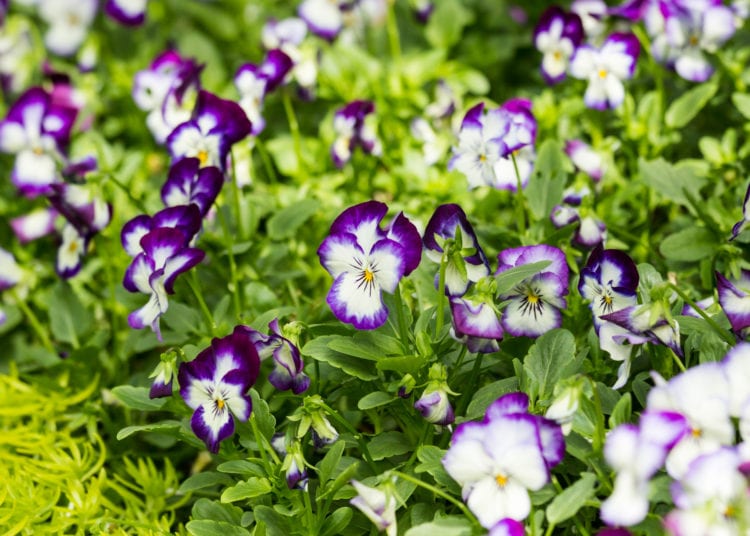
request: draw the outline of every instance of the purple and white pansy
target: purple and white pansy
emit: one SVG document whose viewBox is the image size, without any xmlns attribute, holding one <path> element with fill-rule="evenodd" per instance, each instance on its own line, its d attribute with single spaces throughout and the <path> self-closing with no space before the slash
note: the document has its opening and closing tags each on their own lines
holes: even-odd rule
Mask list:
<svg viewBox="0 0 750 536">
<path fill-rule="evenodd" d="M 569 271 L 565 255 L 559 248 L 542 244 L 507 249 L 499 253 L 497 274 L 516 267 L 543 261 L 549 261 L 549 265 L 517 285 L 511 290 L 499 296 L 500 300 L 509 300 L 508 304 L 504 310 L 501 322 L 504 331 L 514 336 L 522 336 L 537 337 L 552 329 L 560 327 L 562 322 L 561 310 L 567 306 L 565 297 L 568 293 L 568 285 Z"/>
<path fill-rule="evenodd" d="M 541 70 L 542 75 L 548 84 L 554 84 L 562 81 L 565 77 L 569 61 L 576 49 L 580 45 L 584 35 L 582 22 L 579 16 L 573 12 L 566 12 L 558 6 L 551 6 L 542 14 L 538 23 L 534 30 L 534 45 L 543 55 Z"/>
<path fill-rule="evenodd" d="M 293 61 L 287 54 L 278 49 L 271 49 L 260 65 L 249 63 L 244 64 L 238 68 L 234 78 L 234 83 L 240 95 L 239 104 L 247 116 L 252 125 L 251 135 L 258 135 L 263 129 L 266 123 L 261 114 L 266 95 L 282 84 L 293 66 Z"/>
<path fill-rule="evenodd" d="M 750 270 L 743 269 L 737 279 L 729 279 L 720 273 L 716 272 L 718 296 L 718 300 L 731 325 L 733 331 L 741 338 L 746 339 L 750 331 L 750 296 Z"/>
<path fill-rule="evenodd" d="M 260 361 L 254 346 L 247 343 L 247 337 L 241 330 L 235 329 L 233 333 L 223 338 L 214 338 L 209 347 L 204 350 L 193 360 L 181 364 L 178 375 L 180 386 L 180 394 L 188 406 L 195 410 L 191 420 L 191 426 L 196 436 L 203 440 L 210 452 L 217 453 L 221 442 L 232 435 L 235 427 L 234 418 L 242 422 L 249 419 L 252 408 L 251 398 L 247 393 L 258 377 L 260 366 Z"/>
<path fill-rule="evenodd" d="M 138 26 L 144 24 L 148 0 L 106 0 L 104 7 L 104 11 L 109 17 L 123 25 L 130 26 Z"/>
<path fill-rule="evenodd" d="M 379 156 L 383 150 L 372 122 L 375 108 L 372 101 L 362 100 L 354 100 L 335 112 L 333 125 L 336 136 L 330 150 L 334 164 L 340 168 L 350 160 L 355 149 L 359 147 L 367 154 Z"/>
<path fill-rule="evenodd" d="M 344 21 L 344 17 L 339 2 L 332 2 L 329 0 L 305 0 L 298 5 L 297 15 L 304 21 L 311 32 L 329 41 L 333 41 L 336 38 L 343 27 Z"/>
<path fill-rule="evenodd" d="M 402 214 L 397 215 L 384 231 L 380 225 L 388 210 L 386 204 L 376 201 L 369 201 L 347 209 L 334 220 L 330 233 L 318 249 L 321 264 L 335 278 L 326 300 L 335 316 L 343 322 L 351 323 L 356 329 L 374 329 L 385 323 L 389 311 L 382 300 L 382 292 L 396 293 L 400 279 L 414 270 L 419 264 L 421 257 L 421 239 L 415 226 Z"/>
<path fill-rule="evenodd" d="M 142 238 L 153 230 L 161 228 L 175 228 L 181 231 L 186 240 L 185 245 L 189 243 L 200 228 L 201 224 L 200 210 L 197 204 L 192 204 L 169 207 L 157 212 L 154 216 L 144 215 L 137 216 L 126 223 L 121 232 L 121 244 L 130 257 L 135 257 L 144 252 L 140 242 Z"/>
<path fill-rule="evenodd" d="M 565 145 L 565 152 L 577 170 L 584 173 L 597 183 L 601 180 L 606 170 L 601 154 L 593 149 L 590 145 L 581 140 L 575 139 L 567 141 Z"/>
<path fill-rule="evenodd" d="M 445 204 L 436 208 L 425 229 L 423 240 L 425 254 L 431 260 L 439 265 L 445 264 L 444 274 L 445 288 L 445 293 L 450 296 L 463 296 L 470 284 L 488 275 L 490 271 L 488 260 L 481 247 L 464 211 L 458 204 Z M 436 276 L 436 286 L 439 282 L 439 272 Z"/>
<path fill-rule="evenodd" d="M 541 489 L 550 479 L 550 470 L 563 459 L 565 448 L 563 435 L 559 425 L 543 417 L 528 413 L 529 398 L 521 392 L 504 395 L 488 407 L 483 422 L 465 422 L 457 426 L 451 441 L 451 445 L 442 461 L 448 474 L 461 485 L 464 500 L 484 528 L 491 529 L 506 519 L 522 522 L 532 510 L 529 492 Z"/>
<path fill-rule="evenodd" d="M 588 81 L 588 86 L 584 95 L 584 102 L 587 107 L 599 110 L 612 109 L 617 108 L 625 98 L 625 91 L 622 81 L 632 77 L 635 69 L 640 48 L 638 40 L 632 33 L 613 33 L 607 37 L 599 48 L 586 44 L 579 47 L 573 57 L 570 64 L 570 74 L 575 78 Z"/>
<path fill-rule="evenodd" d="M 38 11 L 40 18 L 49 24 L 44 36 L 45 46 L 55 54 L 62 56 L 69 56 L 75 53 L 83 43 L 88 35 L 89 29 L 93 22 L 98 8 L 99 0 L 38 0 Z"/>
<path fill-rule="evenodd" d="M 161 197 L 166 207 L 194 204 L 198 207 L 201 217 L 205 216 L 215 201 L 223 185 L 224 175 L 219 168 L 211 166 L 201 167 L 199 158 L 183 158 L 171 166 L 167 179 L 161 189 Z"/>
<path fill-rule="evenodd" d="M 53 233 L 55 230 L 55 224 L 58 214 L 55 210 L 49 207 L 45 207 L 36 209 L 26 214 L 10 219 L 10 225 L 16 237 L 20 243 L 24 244 Z"/>
<path fill-rule="evenodd" d="M 214 166 L 224 170 L 227 165 L 227 158 L 232 145 L 250 134 L 252 127 L 241 107 L 236 102 L 222 99 L 204 90 L 200 89 L 192 118 L 176 127 L 167 138 L 166 144 L 169 151 L 175 161 L 187 157 L 197 157 L 201 166 Z"/>
<path fill-rule="evenodd" d="M 385 531 L 386 536 L 394 536 L 398 535 L 396 514 L 395 514 L 398 504 L 395 496 L 395 492 L 390 485 L 386 485 L 384 489 L 374 488 L 363 484 L 355 480 L 351 480 L 351 484 L 357 492 L 356 496 L 350 500 L 350 503 L 362 512 L 369 520 L 373 522 L 379 531 Z"/>
<path fill-rule="evenodd" d="M 50 94 L 40 87 L 32 87 L 25 92 L 10 108 L 4 120 L 0 121 L 0 151 L 16 155 L 14 167 L 11 173 L 11 180 L 24 196 L 31 197 L 50 193 L 50 185 L 62 181 L 59 169 L 67 149 L 72 128 L 77 115 L 77 110 L 54 104 Z"/>
<path fill-rule="evenodd" d="M 504 332 L 493 300 L 476 300 L 464 297 L 451 297 L 450 302 L 452 321 L 452 336 L 464 343 L 470 352 L 479 353 L 492 353 L 499 350 L 499 341 L 503 339 Z"/>
</svg>

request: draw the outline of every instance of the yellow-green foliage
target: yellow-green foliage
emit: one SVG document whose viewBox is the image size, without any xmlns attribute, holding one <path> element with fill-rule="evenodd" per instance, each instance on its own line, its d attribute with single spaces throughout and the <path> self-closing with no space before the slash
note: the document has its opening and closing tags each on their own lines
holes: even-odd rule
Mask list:
<svg viewBox="0 0 750 536">
<path fill-rule="evenodd" d="M 160 470 L 151 459 L 139 459 L 134 462 L 126 458 L 115 461 L 108 460 L 105 444 L 97 431 L 95 416 L 82 411 L 83 403 L 98 395 L 96 380 L 84 390 L 76 393 L 64 388 L 65 377 L 56 386 L 42 387 L 23 382 L 13 370 L 10 375 L 0 375 L 0 511 L 0 534 L 169 534 L 175 522 L 175 512 L 188 498 L 175 495 L 180 482 L 173 467 L 168 459 Z"/>
</svg>

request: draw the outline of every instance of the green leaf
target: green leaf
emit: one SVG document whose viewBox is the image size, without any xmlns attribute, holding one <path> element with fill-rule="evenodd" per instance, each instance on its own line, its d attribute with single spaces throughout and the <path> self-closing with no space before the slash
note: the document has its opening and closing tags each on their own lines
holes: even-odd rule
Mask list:
<svg viewBox="0 0 750 536">
<path fill-rule="evenodd" d="M 718 89 L 718 84 L 712 81 L 697 86 L 690 90 L 684 93 L 669 106 L 665 114 L 665 122 L 668 127 L 676 129 L 684 126 L 692 120 L 705 106 L 715 94 Z"/>
<path fill-rule="evenodd" d="M 709 230 L 703 227 L 694 226 L 682 230 L 665 238 L 662 242 L 659 248 L 660 253 L 666 258 L 671 260 L 687 262 L 694 262 L 709 257 L 715 253 L 719 246 L 720 242 L 714 234 Z"/>
<path fill-rule="evenodd" d="M 261 398 L 254 388 L 250 390 L 250 394 L 252 402 L 252 410 L 251 419 L 255 420 L 261 433 L 270 441 L 275 433 L 276 420 L 274 416 L 270 411 L 268 404 L 265 400 Z"/>
<path fill-rule="evenodd" d="M 470 536 L 473 532 L 473 528 L 470 521 L 464 517 L 454 516 L 438 518 L 431 522 L 418 525 L 407 530 L 404 536 Z"/>
<path fill-rule="evenodd" d="M 524 369 L 536 390 L 536 393 L 530 391 L 529 395 L 533 400 L 537 398 L 544 400 L 551 397 L 556 383 L 560 380 L 574 373 L 578 368 L 579 362 L 576 357 L 575 337 L 568 331 L 563 329 L 556 329 L 546 333 L 537 339 L 524 360 Z"/>
<path fill-rule="evenodd" d="M 176 301 L 169 302 L 169 307 L 166 313 L 160 318 L 174 331 L 180 333 L 198 333 L 202 326 L 202 319 L 200 314 L 194 307 L 190 307 Z"/>
<path fill-rule="evenodd" d="M 227 475 L 211 471 L 207 471 L 192 475 L 183 481 L 178 490 L 178 494 L 184 494 L 195 491 L 218 485 L 228 486 L 233 484 L 234 480 Z"/>
<path fill-rule="evenodd" d="M 684 161 L 671 165 L 661 158 L 649 161 L 639 158 L 638 163 L 639 173 L 643 181 L 667 200 L 686 206 L 690 206 L 690 201 L 685 194 L 685 190 L 695 198 L 700 198 L 700 190 L 706 183 L 706 178 L 701 175 L 700 165 L 691 161 Z"/>
<path fill-rule="evenodd" d="M 325 484 L 332 476 L 333 472 L 340 462 L 345 446 L 345 442 L 341 440 L 332 445 L 322 460 L 317 464 L 319 480 L 321 484 Z"/>
<path fill-rule="evenodd" d="M 171 432 L 180 428 L 182 424 L 178 421 L 171 421 L 162 421 L 158 423 L 143 425 L 139 425 L 129 426 L 122 429 L 117 433 L 116 440 L 122 440 L 135 433 L 142 432 Z"/>
<path fill-rule="evenodd" d="M 217 470 L 222 473 L 237 474 L 251 476 L 261 476 L 265 474 L 263 467 L 258 464 L 245 460 L 232 460 L 222 463 L 217 466 Z"/>
<path fill-rule="evenodd" d="M 738 110 L 746 119 L 750 119 L 750 95 L 743 93 L 736 92 L 732 94 L 731 98 L 733 103 Z"/>
<path fill-rule="evenodd" d="M 205 498 L 200 498 L 194 504 L 191 512 L 194 519 L 205 520 L 212 520 L 237 525 L 240 523 L 242 512 L 238 507 L 228 504 L 224 504 Z"/>
<path fill-rule="evenodd" d="M 562 201 L 562 195 L 565 184 L 565 160 L 560 143 L 553 139 L 547 139 L 540 147 L 535 165 L 535 170 L 530 179 L 525 191 L 529 208 L 537 219 L 548 218 L 554 207 Z"/>
<path fill-rule="evenodd" d="M 580 479 L 554 498 L 545 511 L 550 524 L 557 524 L 574 516 L 578 511 L 588 500 L 594 496 L 597 477 L 592 473 L 583 473 Z"/>
<path fill-rule="evenodd" d="M 445 455 L 446 451 L 435 446 L 427 445 L 418 447 L 417 456 L 421 463 L 415 468 L 415 473 L 421 473 L 425 472 L 432 476 L 436 482 L 448 490 L 454 490 L 460 493 L 460 489 L 458 485 L 447 472 L 442 463 L 442 459 Z"/>
<path fill-rule="evenodd" d="M 145 411 L 156 411 L 161 409 L 168 399 L 162 398 L 151 399 L 149 396 L 150 389 L 145 387 L 139 387 L 128 385 L 122 385 L 112 388 L 112 394 L 128 408 Z"/>
<path fill-rule="evenodd" d="M 387 404 L 389 404 L 397 399 L 391 394 L 380 391 L 376 391 L 366 395 L 359 400 L 357 407 L 361 410 L 367 410 Z"/>
<path fill-rule="evenodd" d="M 349 507 L 340 507 L 331 514 L 325 521 L 322 527 L 321 526 L 320 536 L 336 536 L 342 533 L 343 529 L 347 527 L 349 524 L 353 515 L 353 510 Z"/>
<path fill-rule="evenodd" d="M 408 440 L 401 432 L 392 431 L 383 432 L 373 437 L 368 444 L 368 448 L 372 457 L 375 461 L 407 453 L 411 451 L 411 447 Z"/>
<path fill-rule="evenodd" d="M 403 356 L 379 359 L 376 364 L 376 369 L 384 371 L 395 371 L 404 374 L 409 373 L 413 374 L 423 367 L 427 359 L 427 357 L 419 355 L 411 355 L 407 356 Z"/>
<path fill-rule="evenodd" d="M 234 486 L 228 488 L 221 494 L 221 503 L 230 503 L 240 500 L 254 498 L 268 494 L 272 489 L 270 482 L 265 478 L 252 477 L 246 481 L 240 482 Z"/>
<path fill-rule="evenodd" d="M 466 411 L 465 420 L 473 420 L 483 416 L 488 406 L 502 395 L 518 390 L 518 379 L 514 376 L 499 380 L 484 386 L 475 393 Z"/>
<path fill-rule="evenodd" d="M 185 527 L 192 536 L 250 536 L 250 532 L 242 527 L 225 522 L 210 520 L 192 520 L 187 523 Z"/>
<path fill-rule="evenodd" d="M 259 522 L 265 524 L 266 532 L 267 536 L 287 536 L 292 533 L 286 519 L 270 507 L 263 505 L 259 505 L 254 508 L 255 519 Z"/>
<path fill-rule="evenodd" d="M 304 355 L 309 356 L 317 360 L 325 362 L 334 367 L 340 369 L 349 375 L 356 377 L 362 380 L 369 381 L 378 378 L 372 363 L 335 351 L 328 347 L 329 343 L 339 336 L 320 336 L 305 344 L 301 351 Z"/>
<path fill-rule="evenodd" d="M 302 225 L 317 211 L 320 206 L 319 202 L 313 199 L 306 198 L 282 209 L 276 213 L 268 220 L 267 227 L 269 237 L 274 240 L 280 240 L 289 238 L 294 236 Z"/>
<path fill-rule="evenodd" d="M 80 346 L 82 336 L 91 329 L 93 319 L 91 314 L 85 309 L 69 284 L 59 281 L 51 292 L 49 298 L 50 329 L 55 339 L 70 344 L 76 349 Z"/>
<path fill-rule="evenodd" d="M 618 401 L 613 410 L 609 420 L 610 428 L 615 428 L 621 424 L 629 422 L 632 414 L 632 398 L 630 393 L 626 392 Z"/>
<path fill-rule="evenodd" d="M 504 271 L 495 277 L 497 284 L 497 294 L 504 294 L 526 279 L 535 275 L 551 264 L 551 261 L 546 260 L 522 265 Z"/>
<path fill-rule="evenodd" d="M 462 2 L 458 0 L 443 0 L 435 3 L 435 9 L 431 15 L 425 31 L 425 35 L 429 43 L 435 48 L 448 49 L 460 40 L 464 27 L 473 21 L 473 16 L 472 12 L 462 5 Z"/>
</svg>

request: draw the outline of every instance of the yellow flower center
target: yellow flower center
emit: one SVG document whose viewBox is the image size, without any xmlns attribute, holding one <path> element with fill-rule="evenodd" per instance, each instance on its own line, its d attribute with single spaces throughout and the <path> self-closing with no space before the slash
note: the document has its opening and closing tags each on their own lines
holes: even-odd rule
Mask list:
<svg viewBox="0 0 750 536">
<path fill-rule="evenodd" d="M 501 474 L 498 474 L 495 478 L 496 483 L 501 487 L 503 487 L 507 484 L 509 479 L 505 476 Z"/>
<path fill-rule="evenodd" d="M 480 154 L 479 158 L 480 162 L 486 162 L 487 160 L 487 158 L 485 154 Z"/>
<path fill-rule="evenodd" d="M 692 430 L 691 428 L 691 435 L 695 438 L 700 438 L 702 435 L 702 430 L 697 428 L 693 428 Z"/>
<path fill-rule="evenodd" d="M 533 305 L 538 303 L 540 299 L 537 295 L 530 293 L 527 297 L 527 301 L 528 303 Z"/>
<path fill-rule="evenodd" d="M 40 147 L 34 147 L 32 150 L 32 151 L 35 155 L 40 156 L 44 154 L 44 152 L 42 148 Z"/>
<path fill-rule="evenodd" d="M 372 283 L 374 279 L 374 274 L 369 268 L 365 268 L 363 275 L 363 278 L 366 283 Z"/>
<path fill-rule="evenodd" d="M 199 160 L 200 164 L 201 167 L 205 166 L 208 160 L 208 152 L 205 150 L 200 150 L 197 155 L 196 155 Z"/>
<path fill-rule="evenodd" d="M 558 50 L 556 50 L 553 52 L 553 56 L 554 60 L 559 61 L 560 61 L 562 57 L 562 53 Z"/>
<path fill-rule="evenodd" d="M 604 295 L 603 298 L 604 301 L 606 305 L 611 305 L 613 301 L 612 297 L 608 295 Z"/>
<path fill-rule="evenodd" d="M 608 74 L 608 71 L 605 69 L 600 69 L 598 72 L 598 76 L 602 79 L 606 78 Z"/>
<path fill-rule="evenodd" d="M 217 408 L 222 411 L 225 405 L 225 401 L 222 398 L 218 398 L 216 401 Z"/>
<path fill-rule="evenodd" d="M 80 248 L 80 245 L 78 240 L 72 240 L 69 244 L 67 248 L 69 253 L 74 254 L 72 253 L 76 253 Z"/>
</svg>

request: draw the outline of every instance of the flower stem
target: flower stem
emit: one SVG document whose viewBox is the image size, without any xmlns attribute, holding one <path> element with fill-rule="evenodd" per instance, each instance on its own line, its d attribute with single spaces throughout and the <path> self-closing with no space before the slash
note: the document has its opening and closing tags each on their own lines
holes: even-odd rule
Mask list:
<svg viewBox="0 0 750 536">
<path fill-rule="evenodd" d="M 516 201 L 516 217 L 519 227 L 520 234 L 524 235 L 526 231 L 526 205 L 520 173 L 514 152 L 511 152 L 510 156 L 513 164 L 517 184 Z"/>
<path fill-rule="evenodd" d="M 230 276 L 232 287 L 232 295 L 236 318 L 238 321 L 244 308 L 242 302 L 242 292 L 239 283 L 237 271 L 237 267 L 233 250 L 234 242 L 234 237 L 230 230 L 226 217 L 223 211 L 219 208 L 218 213 L 220 222 L 225 238 L 227 255 L 229 260 Z"/>
<path fill-rule="evenodd" d="M 33 330 L 47 351 L 53 354 L 57 354 L 55 349 L 43 326 L 41 324 L 38 318 L 31 308 L 28 305 L 25 300 L 20 298 L 14 290 L 10 291 L 16 303 L 28 320 Z"/>
<path fill-rule="evenodd" d="M 686 293 L 675 284 L 670 282 L 669 285 L 680 297 L 687 304 L 699 315 L 706 321 L 709 325 L 730 347 L 735 345 L 736 343 L 735 339 L 714 320 L 690 298 L 688 297 Z"/>
<path fill-rule="evenodd" d="M 439 272 L 438 293 L 437 311 L 436 315 L 435 334 L 435 340 L 438 341 L 443 325 L 444 310 L 445 292 L 445 280 L 446 274 L 448 249 L 445 249 L 441 257 Z"/>
<path fill-rule="evenodd" d="M 472 521 L 473 524 L 478 525 L 478 522 L 476 518 L 469 510 L 463 502 L 459 501 L 450 495 L 441 490 L 410 475 L 392 469 L 389 473 L 423 488 L 444 499 L 450 502 L 460 509 L 467 518 Z"/>
<path fill-rule="evenodd" d="M 216 325 L 211 313 L 203 297 L 200 286 L 200 282 L 197 276 L 197 272 L 193 269 L 191 272 L 191 278 L 187 280 L 190 287 L 197 301 L 205 322 L 209 330 L 210 334 L 213 338 L 216 334 L 215 329 L 216 329 Z"/>
<path fill-rule="evenodd" d="M 398 62 L 401 57 L 401 51 L 400 38 L 398 29 L 397 18 L 395 11 L 396 0 L 389 2 L 389 8 L 387 14 L 387 32 L 391 56 L 394 62 Z"/>
<path fill-rule="evenodd" d="M 250 419 L 250 423 L 262 462 L 268 475 L 271 475 L 272 471 L 272 467 L 270 462 L 264 445 L 262 441 L 263 437 L 258 427 L 255 416 L 255 413 L 252 413 Z M 274 462 L 279 463 L 278 457 Z M 275 452 L 273 454 L 275 458 Z"/>
<path fill-rule="evenodd" d="M 289 94 L 288 90 L 284 90 L 282 93 L 282 100 L 293 141 L 294 149 L 297 160 L 297 169 L 299 173 L 303 168 L 302 149 L 299 126 Z"/>
<path fill-rule="evenodd" d="M 403 302 L 401 294 L 401 287 L 399 283 L 394 293 L 394 299 L 397 316 L 399 335 L 404 349 L 409 349 L 409 331 L 406 323 L 406 319 L 403 310 Z"/>
</svg>

